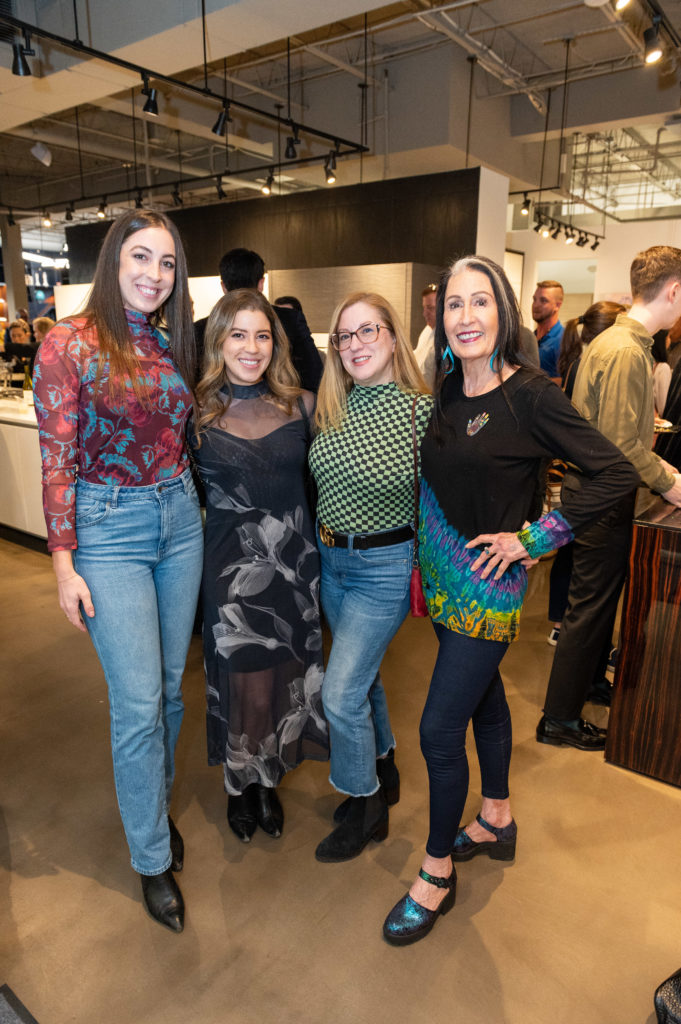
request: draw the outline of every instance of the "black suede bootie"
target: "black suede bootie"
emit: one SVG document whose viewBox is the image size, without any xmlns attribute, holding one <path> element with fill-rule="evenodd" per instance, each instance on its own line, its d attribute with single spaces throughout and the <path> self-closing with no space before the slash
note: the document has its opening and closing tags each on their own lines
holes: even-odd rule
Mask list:
<svg viewBox="0 0 681 1024">
<path fill-rule="evenodd" d="M 381 841 L 388 837 L 389 821 L 388 806 L 383 789 L 379 788 L 375 793 L 367 797 L 350 797 L 345 816 L 332 833 L 319 844 L 315 853 L 316 859 L 322 862 L 333 863 L 346 861 L 358 856 L 370 840 Z"/>
</svg>

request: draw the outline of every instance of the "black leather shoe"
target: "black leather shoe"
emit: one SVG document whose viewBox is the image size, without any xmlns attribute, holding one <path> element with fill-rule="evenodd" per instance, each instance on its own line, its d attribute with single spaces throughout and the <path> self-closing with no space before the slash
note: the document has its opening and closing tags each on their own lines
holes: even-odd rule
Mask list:
<svg viewBox="0 0 681 1024">
<path fill-rule="evenodd" d="M 172 871 L 179 872 L 183 870 L 184 847 L 183 839 L 171 817 L 168 815 L 168 822 L 170 834 L 170 847 L 172 859 L 170 867 Z"/>
<path fill-rule="evenodd" d="M 604 750 L 607 731 L 592 724 L 580 718 L 577 727 L 559 723 L 548 718 L 544 714 L 538 724 L 536 731 L 536 738 L 538 742 L 554 745 L 569 745 L 581 750 Z"/>
<path fill-rule="evenodd" d="M 163 874 L 151 876 L 140 874 L 144 901 L 146 909 L 153 918 L 161 924 L 177 933 L 182 932 L 184 925 L 184 917 L 185 909 L 182 895 L 171 870 L 167 869 Z"/>
<path fill-rule="evenodd" d="M 241 795 L 228 795 L 227 818 L 232 830 L 242 842 L 250 842 L 258 824 L 257 811 L 257 802 L 258 784 L 250 784 Z"/>
<path fill-rule="evenodd" d="M 275 788 L 257 784 L 256 807 L 257 822 L 266 834 L 274 838 L 280 838 L 283 828 L 284 816 L 282 807 Z"/>
<path fill-rule="evenodd" d="M 383 790 L 379 788 L 377 792 L 368 797 L 352 797 L 343 821 L 319 844 L 315 852 L 316 859 L 321 862 L 334 863 L 346 861 L 358 856 L 372 838 L 377 842 L 387 839 L 389 825 L 388 806 Z"/>
</svg>

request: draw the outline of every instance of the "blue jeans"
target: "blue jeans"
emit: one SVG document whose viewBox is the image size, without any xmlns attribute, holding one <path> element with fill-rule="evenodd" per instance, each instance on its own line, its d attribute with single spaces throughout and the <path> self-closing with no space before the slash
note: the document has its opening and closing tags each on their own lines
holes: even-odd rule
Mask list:
<svg viewBox="0 0 681 1024">
<path fill-rule="evenodd" d="M 426 851 L 432 857 L 443 858 L 450 854 L 464 809 L 468 790 L 469 774 L 465 743 L 468 724 L 472 720 L 477 753 L 480 765 L 483 797 L 502 800 L 509 796 L 508 783 L 512 736 L 510 714 L 498 668 L 509 644 L 456 633 L 439 624 L 434 624 L 439 641 L 439 650 L 420 726 L 421 748 L 428 768 L 430 797 L 430 830 Z"/>
<path fill-rule="evenodd" d="M 350 548 L 329 548 L 320 541 L 321 565 L 321 603 L 332 633 L 332 646 L 322 685 L 322 700 L 329 726 L 331 745 L 330 783 L 340 792 L 354 796 L 369 796 L 379 788 L 375 759 L 386 754 L 395 744 L 390 724 L 385 692 L 378 672 L 386 649 L 408 612 L 413 541 L 361 551 Z"/>
<path fill-rule="evenodd" d="M 134 870 L 151 876 L 165 872 L 171 862 L 167 816 L 174 774 L 174 752 L 183 715 L 182 678 L 193 625 L 201 573 L 203 540 L 199 504 L 189 471 L 156 485 L 125 487 L 76 481 L 76 531 L 78 544 L 73 563 L 90 588 L 96 616 L 83 616 L 104 671 L 109 695 L 114 776 L 119 805 Z"/>
</svg>

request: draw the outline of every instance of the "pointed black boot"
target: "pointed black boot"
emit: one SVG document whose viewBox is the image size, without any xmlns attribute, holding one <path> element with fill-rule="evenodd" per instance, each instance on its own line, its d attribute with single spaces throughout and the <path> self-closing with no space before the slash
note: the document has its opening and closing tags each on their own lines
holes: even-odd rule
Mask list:
<svg viewBox="0 0 681 1024">
<path fill-rule="evenodd" d="M 315 856 L 318 861 L 329 863 L 343 862 L 357 857 L 372 838 L 378 842 L 387 838 L 389 827 L 388 805 L 383 791 L 380 787 L 375 793 L 367 797 L 350 797 L 345 817 L 332 833 L 323 840 L 316 849 Z"/>
<path fill-rule="evenodd" d="M 248 786 L 241 795 L 228 795 L 227 819 L 232 830 L 242 842 L 250 842 L 258 824 L 257 811 L 257 803 L 258 785 L 254 783 Z"/>
<path fill-rule="evenodd" d="M 268 787 L 258 784 L 256 798 L 256 813 L 258 825 L 270 836 L 274 838 L 280 838 L 283 828 L 284 818 L 283 809 L 277 794 L 276 788 Z"/>
<path fill-rule="evenodd" d="M 392 806 L 399 802 L 400 794 L 400 775 L 395 762 L 395 751 L 392 747 L 385 757 L 376 759 L 376 768 L 378 780 L 385 794 L 388 806 Z M 343 821 L 349 807 L 351 796 L 338 805 L 334 812 L 333 819 L 337 824 Z"/>
<path fill-rule="evenodd" d="M 180 833 L 170 816 L 168 816 L 168 823 L 170 835 L 170 847 L 172 859 L 170 867 L 172 871 L 179 872 L 183 870 L 184 848 L 184 843 Z"/>
<path fill-rule="evenodd" d="M 184 919 L 185 907 L 182 895 L 170 868 L 159 875 L 148 875 L 140 874 L 144 902 L 147 910 L 152 917 L 161 924 L 177 933 L 182 932 L 184 925 Z"/>
</svg>

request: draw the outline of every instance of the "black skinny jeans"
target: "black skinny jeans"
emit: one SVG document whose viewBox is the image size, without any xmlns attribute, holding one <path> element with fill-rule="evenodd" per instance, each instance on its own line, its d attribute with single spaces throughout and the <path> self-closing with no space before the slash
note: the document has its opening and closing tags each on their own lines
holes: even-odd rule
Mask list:
<svg viewBox="0 0 681 1024">
<path fill-rule="evenodd" d="M 420 726 L 421 749 L 427 764 L 430 787 L 430 829 L 426 852 L 436 858 L 446 857 L 451 851 L 467 798 L 469 773 L 465 744 L 468 725 L 472 719 L 476 746 L 481 772 L 483 798 L 504 799 L 509 796 L 508 779 L 512 739 L 510 714 L 498 668 L 509 644 L 459 634 L 434 623 L 440 646 Z"/>
</svg>

